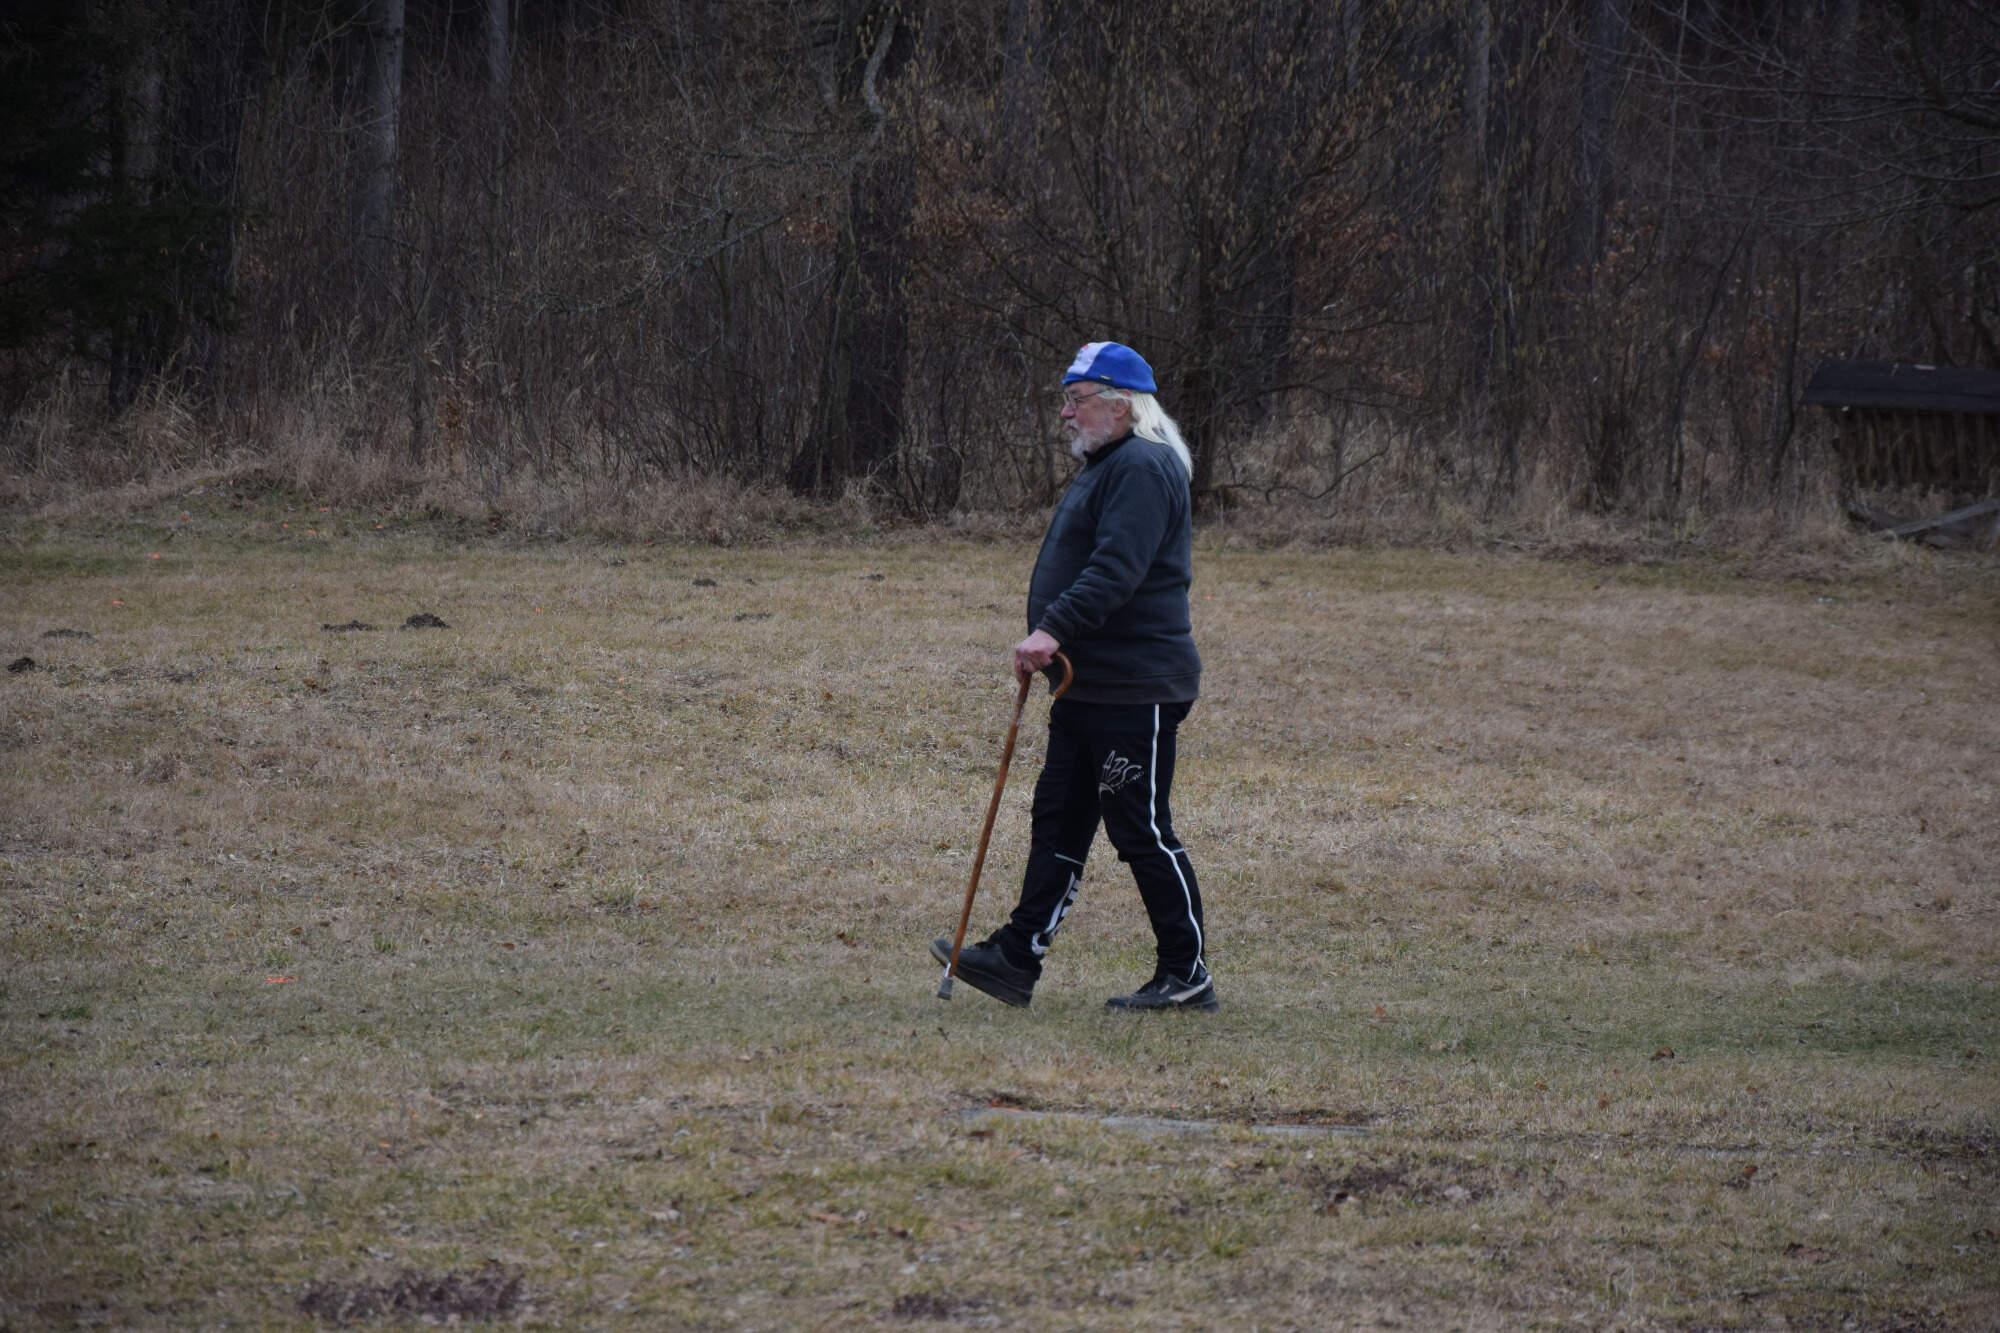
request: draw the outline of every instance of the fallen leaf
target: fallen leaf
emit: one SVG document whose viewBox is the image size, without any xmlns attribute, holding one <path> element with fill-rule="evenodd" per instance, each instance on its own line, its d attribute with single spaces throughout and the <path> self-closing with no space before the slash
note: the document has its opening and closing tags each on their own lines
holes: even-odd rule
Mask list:
<svg viewBox="0 0 2000 1333">
<path fill-rule="evenodd" d="M 1671 1047 L 1662 1046 L 1649 1058 L 1654 1061 L 1670 1060 L 1675 1058 L 1675 1053 Z"/>
</svg>

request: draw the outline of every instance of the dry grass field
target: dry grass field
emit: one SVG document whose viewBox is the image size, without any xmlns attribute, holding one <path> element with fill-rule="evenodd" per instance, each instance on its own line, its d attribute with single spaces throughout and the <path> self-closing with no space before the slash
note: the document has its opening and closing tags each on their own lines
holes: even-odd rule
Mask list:
<svg viewBox="0 0 2000 1333">
<path fill-rule="evenodd" d="M 0 656 L 34 661 L 0 678 L 0 1328 L 332 1328 L 426 1320 L 605 1329 L 1960 1329 L 2000 1327 L 2000 581 L 1993 560 L 1868 545 L 1643 563 L 1606 551 L 1251 550 L 1203 537 L 1196 595 L 1207 692 L 1184 730 L 1178 820 L 1203 878 L 1223 1013 L 1132 1019 L 1101 1005 L 1149 974 L 1150 936 L 1121 866 L 1102 847 L 1032 1010 L 1008 1010 L 962 985 L 941 1003 L 925 944 L 954 924 L 1013 693 L 1004 669 L 1033 547 L 932 538 L 743 549 L 462 540 L 374 516 L 217 508 L 95 526 L 12 525 L 0 550 Z M 1032 704 L 972 928 L 983 934 L 1010 904 L 1045 703 Z"/>
</svg>

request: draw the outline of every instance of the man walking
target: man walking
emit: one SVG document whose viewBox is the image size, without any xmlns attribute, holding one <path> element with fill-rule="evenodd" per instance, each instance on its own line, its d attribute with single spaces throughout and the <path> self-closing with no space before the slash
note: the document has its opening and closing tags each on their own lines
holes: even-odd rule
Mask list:
<svg viewBox="0 0 2000 1333">
<path fill-rule="evenodd" d="M 1032 576 L 1028 599 L 1029 634 L 1012 651 L 1017 680 L 1048 669 L 1060 649 L 1074 666 L 1075 684 L 1051 706 L 1046 758 L 1033 798 L 1031 845 L 1018 904 L 1003 927 L 960 952 L 955 975 L 1008 1005 L 1027 1006 L 1056 933 L 1073 905 L 1098 824 L 1134 876 L 1156 939 L 1157 965 L 1151 981 L 1106 1003 L 1119 1010 L 1220 1009 L 1207 967 L 1202 904 L 1191 860 L 1174 833 L 1169 808 L 1178 729 L 1197 697 L 1201 665 L 1192 637 L 1188 592 L 1191 580 L 1190 458 L 1178 428 L 1158 402 L 1152 369 L 1132 348 L 1106 341 L 1083 346 L 1065 375 L 1061 413 L 1071 452 L 1084 463 L 1053 513 Z M 940 963 L 949 963 L 951 940 L 938 939 L 931 950 Z"/>
</svg>

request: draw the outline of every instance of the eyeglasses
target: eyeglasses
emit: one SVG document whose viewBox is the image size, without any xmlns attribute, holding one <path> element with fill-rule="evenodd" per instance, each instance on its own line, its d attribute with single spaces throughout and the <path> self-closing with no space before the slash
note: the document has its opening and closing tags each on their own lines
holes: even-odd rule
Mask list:
<svg viewBox="0 0 2000 1333">
<path fill-rule="evenodd" d="M 1065 409 L 1080 409 L 1082 404 L 1109 391 L 1105 389 L 1099 389 L 1090 393 L 1072 395 L 1066 392 L 1057 392 L 1053 398 L 1053 404 L 1059 411 Z"/>
</svg>

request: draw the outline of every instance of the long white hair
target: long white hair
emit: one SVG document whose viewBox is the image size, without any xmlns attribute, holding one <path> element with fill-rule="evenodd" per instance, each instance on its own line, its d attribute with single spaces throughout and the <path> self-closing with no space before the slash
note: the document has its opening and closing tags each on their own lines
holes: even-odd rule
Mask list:
<svg viewBox="0 0 2000 1333">
<path fill-rule="evenodd" d="M 1164 409 L 1155 395 L 1134 390 L 1114 389 L 1108 391 L 1129 404 L 1131 412 L 1131 433 L 1166 446 L 1174 453 L 1182 468 L 1184 481 L 1191 479 L 1191 455 L 1175 421 Z"/>
</svg>

